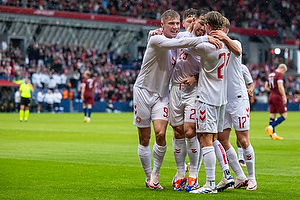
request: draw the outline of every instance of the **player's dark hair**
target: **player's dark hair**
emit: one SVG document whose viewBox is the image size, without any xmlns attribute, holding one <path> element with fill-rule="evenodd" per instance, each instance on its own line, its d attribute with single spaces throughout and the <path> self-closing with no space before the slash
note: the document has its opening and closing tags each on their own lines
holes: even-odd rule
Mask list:
<svg viewBox="0 0 300 200">
<path fill-rule="evenodd" d="M 210 11 L 206 9 L 200 9 L 198 10 L 197 11 L 195 15 L 196 20 L 197 19 L 201 16 L 204 16 Z"/>
<path fill-rule="evenodd" d="M 222 30 L 224 26 L 224 20 L 225 22 L 224 18 L 219 12 L 215 11 L 212 11 L 210 12 L 205 15 L 205 19 L 206 23 L 210 25 L 213 30 Z"/>
<path fill-rule="evenodd" d="M 183 14 L 183 20 L 185 20 L 187 18 L 192 17 L 196 15 L 197 10 L 193 8 L 188 8 L 190 9 L 186 9 Z"/>
</svg>

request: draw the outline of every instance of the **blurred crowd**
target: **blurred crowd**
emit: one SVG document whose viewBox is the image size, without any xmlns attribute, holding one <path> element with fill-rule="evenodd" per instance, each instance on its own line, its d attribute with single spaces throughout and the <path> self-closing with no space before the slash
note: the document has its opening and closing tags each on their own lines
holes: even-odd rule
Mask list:
<svg viewBox="0 0 300 200">
<path fill-rule="evenodd" d="M 107 101 L 111 99 L 114 103 L 115 101 L 124 102 L 132 100 L 132 88 L 140 67 L 141 62 L 126 52 L 122 54 L 117 54 L 112 50 L 104 52 L 98 52 L 94 49 L 86 48 L 74 45 L 70 46 L 54 44 L 31 43 L 27 49 L 27 53 L 24 57 L 19 50 L 19 47 L 15 48 L 11 45 L 7 45 L 5 41 L 2 41 L 2 47 L 0 57 L 1 61 L 0 70 L 0 76 L 4 77 L 10 80 L 19 80 L 28 77 L 35 88 L 42 89 L 49 89 L 53 90 L 57 87 L 60 91 L 64 88 L 74 91 L 74 98 L 80 98 L 80 84 L 85 70 L 90 70 L 97 83 L 95 91 L 95 101 Z"/>
<path fill-rule="evenodd" d="M 0 77 L 12 80 L 21 80 L 25 77 L 29 77 L 37 92 L 42 89 L 47 92 L 48 89 L 53 90 L 57 89 L 67 97 L 62 99 L 80 99 L 80 84 L 85 70 L 90 70 L 97 82 L 95 92 L 95 100 L 103 102 L 130 102 L 133 98 L 132 93 L 133 85 L 140 69 L 141 61 L 126 52 L 122 54 L 117 54 L 112 50 L 104 52 L 98 52 L 94 49 L 86 48 L 74 45 L 70 46 L 57 44 L 31 43 L 27 49 L 27 53 L 24 57 L 17 46 L 16 49 L 11 45 L 2 40 L 0 58 L 1 62 L 0 67 Z M 272 65 L 267 63 L 260 65 L 246 63 L 252 75 L 255 85 L 255 97 L 252 102 L 267 103 L 268 95 L 264 88 L 264 84 L 268 74 L 282 61 L 278 60 Z M 300 84 L 300 75 L 287 75 L 285 79 L 285 87 L 289 103 L 299 102 Z M 7 94 L 9 89 L 2 88 L 1 95 Z"/>
<path fill-rule="evenodd" d="M 273 29 L 278 30 L 280 37 L 285 38 L 290 37 L 287 33 L 287 26 L 291 29 L 296 38 L 299 38 L 300 24 L 299 25 L 300 14 L 299 10 L 300 5 L 298 1 L 290 0 L 276 0 L 272 8 L 270 8 L 270 2 L 263 0 L 200 0 L 196 1 L 192 0 L 138 0 L 91 0 L 87 1 L 79 0 L 46 0 L 7 0 L 2 1 L 2 5 L 31 8 L 36 9 L 55 10 L 86 13 L 97 14 L 102 14 L 124 16 L 139 18 L 155 19 L 159 20 L 162 13 L 168 9 L 173 9 L 177 11 L 182 15 L 185 9 L 193 7 L 194 8 L 206 8 L 209 10 L 216 10 L 220 12 L 230 20 L 232 26 L 237 27 L 263 29 Z"/>
</svg>

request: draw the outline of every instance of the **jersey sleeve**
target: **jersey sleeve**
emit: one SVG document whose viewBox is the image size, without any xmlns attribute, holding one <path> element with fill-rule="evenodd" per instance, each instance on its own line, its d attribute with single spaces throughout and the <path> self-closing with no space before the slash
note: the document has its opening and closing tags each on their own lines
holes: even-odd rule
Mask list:
<svg viewBox="0 0 300 200">
<path fill-rule="evenodd" d="M 253 82 L 253 80 L 249 70 L 246 65 L 243 64 L 241 65 L 242 69 L 243 77 L 246 84 L 249 84 Z"/>
<path fill-rule="evenodd" d="M 195 46 L 201 43 L 208 41 L 207 36 L 198 37 L 188 38 L 174 39 L 176 38 L 171 39 L 167 38 L 164 36 L 160 35 L 156 35 L 156 36 L 151 37 L 149 41 L 150 45 L 152 45 L 154 48 L 162 50 L 169 50 L 174 49 L 185 48 Z"/>
</svg>

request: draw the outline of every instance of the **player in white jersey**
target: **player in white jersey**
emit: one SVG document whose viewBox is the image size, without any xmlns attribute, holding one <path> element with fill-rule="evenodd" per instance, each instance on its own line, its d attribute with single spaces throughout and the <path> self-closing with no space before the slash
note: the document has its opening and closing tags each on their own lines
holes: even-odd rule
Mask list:
<svg viewBox="0 0 300 200">
<path fill-rule="evenodd" d="M 200 141 L 203 153 L 203 157 L 206 174 L 206 184 L 202 187 L 196 190 L 191 191 L 191 193 L 217 193 L 215 185 L 215 168 L 216 160 L 214 147 L 213 145 L 214 135 L 223 130 L 223 121 L 225 110 L 227 88 L 226 79 L 225 80 L 228 57 L 231 54 L 227 47 L 223 44 L 222 48 L 217 49 L 212 45 L 208 43 L 202 43 L 193 48 L 185 49 L 185 52 L 189 54 L 201 56 L 201 66 L 199 74 L 198 86 L 196 96 L 196 132 L 200 134 Z M 213 11 L 205 14 L 206 28 L 208 34 L 213 30 L 220 30 L 223 28 L 224 20 L 222 15 L 219 12 Z"/>
<path fill-rule="evenodd" d="M 253 93 L 255 86 L 253 82 L 253 80 L 248 68 L 247 67 L 246 65 L 242 64 L 242 70 L 243 78 L 247 87 L 247 92 L 249 97 L 252 98 L 253 98 Z M 243 154 L 243 150 L 238 140 L 236 140 L 237 145 L 238 149 L 238 156 L 239 164 L 243 167 L 245 167 L 246 166 L 245 161 Z"/>
<path fill-rule="evenodd" d="M 198 167 L 200 157 L 202 159 L 202 154 L 195 129 L 195 101 L 197 85 L 196 81 L 199 73 L 200 63 L 200 57 L 191 55 L 185 54 L 182 49 L 177 49 L 177 57 L 176 64 L 173 71 L 171 79 L 170 102 L 170 124 L 173 129 L 173 143 L 174 155 L 177 168 L 177 173 L 174 178 L 172 183 L 175 191 L 182 191 L 187 181 L 187 183 L 185 190 L 189 192 L 200 187 L 197 182 L 198 172 Z M 187 32 L 183 32 L 176 37 L 191 37 L 202 36 L 205 34 L 204 11 L 200 18 L 200 13 L 196 17 L 196 21 L 193 29 L 193 33 Z M 187 29 L 195 16 L 197 9 L 188 9 L 184 12 L 183 21 L 183 26 Z M 190 169 L 188 183 L 185 173 L 186 172 L 185 165 L 185 160 L 188 153 L 190 164 Z"/>
<path fill-rule="evenodd" d="M 227 80 L 228 87 L 227 94 L 227 98 L 228 102 L 226 107 L 223 132 L 218 134 L 218 138 L 221 143 L 226 151 L 227 156 L 229 164 L 235 173 L 237 177 L 235 185 L 235 188 L 239 188 L 248 185 L 247 190 L 256 190 L 257 184 L 255 179 L 255 175 L 254 160 L 255 160 L 253 147 L 252 147 L 249 139 L 250 119 L 250 110 L 249 99 L 245 82 L 242 71 L 241 62 L 241 53 L 237 55 L 231 52 L 230 58 L 228 63 Z M 248 180 L 246 177 L 240 165 L 239 165 L 236 153 L 234 149 L 231 145 L 229 141 L 230 132 L 233 125 L 234 129 L 235 128 L 237 139 L 243 148 L 244 156 L 246 159 L 246 164 L 248 175 Z M 226 32 L 219 31 L 218 33 L 219 37 L 215 36 L 223 41 L 229 41 L 227 34 L 229 30 L 230 25 L 229 21 L 225 17 L 225 22 Z M 241 42 L 234 40 L 239 47 L 241 50 Z M 249 95 L 254 94 L 250 90 Z"/>
<path fill-rule="evenodd" d="M 134 117 L 133 124 L 138 127 L 139 140 L 138 153 L 142 167 L 146 175 L 146 186 L 155 189 L 163 189 L 159 182 L 159 173 L 166 150 L 166 144 L 165 135 L 168 122 L 169 112 L 169 84 L 171 75 L 175 61 L 175 52 L 171 49 L 174 49 L 195 46 L 204 41 L 208 41 L 208 37 L 176 39 L 171 39 L 176 37 L 180 27 L 180 15 L 176 12 L 172 10 L 168 10 L 161 15 L 161 23 L 163 35 L 156 35 L 150 38 L 147 47 L 140 72 L 134 85 L 133 93 L 134 111 Z M 155 133 L 156 141 L 153 147 L 153 153 L 154 165 L 152 173 L 151 171 L 151 153 L 149 145 L 149 142 L 151 134 L 151 121 L 152 121 Z"/>
</svg>

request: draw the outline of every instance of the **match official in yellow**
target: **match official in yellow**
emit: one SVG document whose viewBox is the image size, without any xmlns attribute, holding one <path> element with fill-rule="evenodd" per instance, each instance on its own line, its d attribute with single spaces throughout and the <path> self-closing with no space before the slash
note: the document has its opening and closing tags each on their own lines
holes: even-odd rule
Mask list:
<svg viewBox="0 0 300 200">
<path fill-rule="evenodd" d="M 20 113 L 19 111 L 20 122 L 22 122 L 24 117 L 24 119 L 25 123 L 28 119 L 29 113 L 30 100 L 31 96 L 31 92 L 34 92 L 34 90 L 32 86 L 29 82 L 29 79 L 27 78 L 26 77 L 24 83 L 21 84 L 19 89 L 21 101 L 20 102 Z"/>
</svg>

